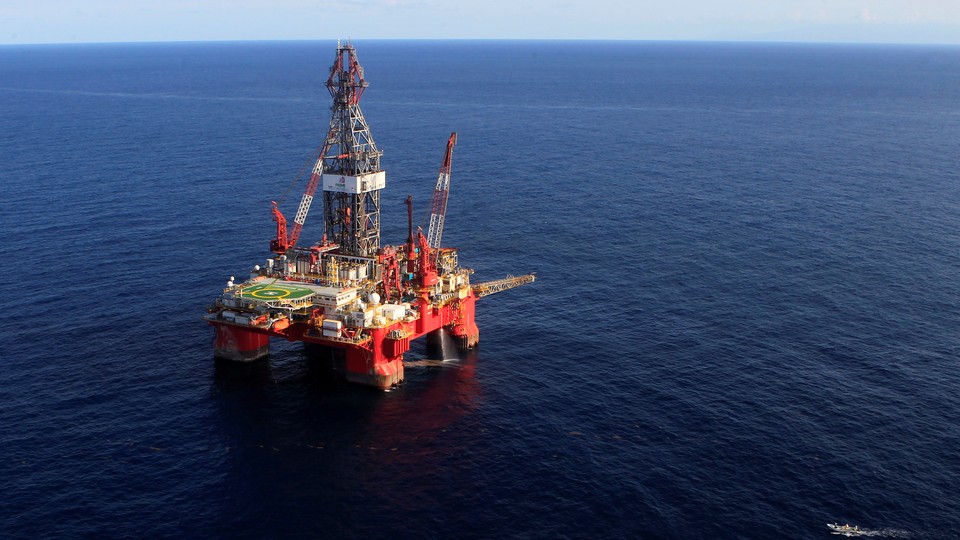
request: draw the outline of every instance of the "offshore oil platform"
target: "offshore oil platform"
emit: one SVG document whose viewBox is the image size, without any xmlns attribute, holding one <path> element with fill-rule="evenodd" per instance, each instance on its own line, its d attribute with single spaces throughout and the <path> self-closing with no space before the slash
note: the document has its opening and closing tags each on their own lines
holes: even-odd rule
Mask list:
<svg viewBox="0 0 960 540">
<path fill-rule="evenodd" d="M 472 270 L 460 266 L 457 248 L 440 247 L 450 186 L 452 155 L 457 139 L 454 132 L 448 140 L 436 184 L 426 233 L 419 227 L 414 231 L 412 199 L 407 196 L 408 234 L 404 245 L 380 247 L 380 193 L 385 187 L 386 175 L 380 164 L 380 155 L 358 103 L 368 85 L 352 44 L 339 44 L 326 86 L 333 99 L 331 121 L 318 158 L 313 165 L 291 229 L 277 202 L 272 203 L 272 217 L 276 224 L 276 236 L 270 241 L 271 258 L 253 267 L 248 279 L 237 284 L 232 276 L 203 319 L 215 328 L 214 356 L 235 361 L 252 361 L 268 356 L 271 336 L 316 345 L 351 382 L 387 389 L 404 380 L 403 356 L 413 339 L 424 336 L 440 338 L 443 331 L 452 335 L 461 351 L 477 346 L 480 334 L 475 319 L 476 299 L 534 281 L 532 274 L 471 285 Z M 296 245 L 315 194 L 322 185 L 324 232 L 321 241 L 309 246 Z"/>
</svg>

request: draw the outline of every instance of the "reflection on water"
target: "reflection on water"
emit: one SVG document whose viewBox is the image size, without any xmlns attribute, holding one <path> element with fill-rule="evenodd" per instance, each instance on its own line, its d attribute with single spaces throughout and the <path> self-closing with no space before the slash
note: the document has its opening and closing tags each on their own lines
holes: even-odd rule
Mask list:
<svg viewBox="0 0 960 540">
<path fill-rule="evenodd" d="M 253 383 L 272 380 L 272 375 L 269 357 L 249 362 L 238 362 L 214 357 L 214 363 L 215 369 L 214 376 L 216 381 L 225 383 L 229 381 Z"/>
<path fill-rule="evenodd" d="M 216 422 L 232 463 L 223 481 L 235 507 L 247 509 L 247 516 L 234 516 L 235 526 L 265 527 L 249 510 L 269 516 L 305 515 L 327 505 L 345 509 L 344 498 L 384 499 L 373 504 L 414 511 L 424 502 L 415 494 L 437 491 L 438 472 L 450 466 L 449 456 L 465 455 L 476 434 L 473 417 L 480 400 L 475 378 L 476 350 L 451 356 L 447 347 L 447 361 L 441 361 L 421 342 L 410 351 L 405 383 L 389 393 L 332 379 L 329 367 L 301 349 L 275 350 L 268 360 L 245 364 L 218 361 L 211 389 L 217 405 Z M 331 521 L 314 525 L 330 528 L 332 534 L 364 535 L 356 523 L 372 523 L 358 507 L 355 515 L 322 515 Z M 280 536 L 311 534 L 302 529 L 310 520 L 280 520 L 270 526 Z M 353 523 L 353 530 L 338 529 L 342 523 Z M 405 492 L 406 497 L 392 497 Z"/>
<path fill-rule="evenodd" d="M 237 439 L 233 441 L 238 447 L 257 446 L 267 439 L 273 440 L 273 445 L 299 445 L 340 438 L 348 442 L 361 441 L 393 446 L 414 443 L 418 437 L 429 437 L 432 431 L 449 426 L 476 408 L 479 398 L 475 375 L 478 351 L 458 352 L 450 335 L 438 338 L 435 347 L 416 347 L 407 353 L 405 365 L 406 381 L 389 393 L 345 382 L 326 359 L 299 348 L 275 351 L 269 358 L 250 363 L 217 361 L 211 391 L 216 395 L 222 423 Z"/>
<path fill-rule="evenodd" d="M 278 518 L 268 526 L 280 536 L 315 535 L 315 531 L 297 528 L 313 525 L 330 530 L 331 536 L 373 534 L 356 528 L 358 523 L 374 524 L 360 507 L 343 513 L 322 513 L 323 523 L 279 517 L 315 514 L 317 507 L 351 507 L 343 501 L 358 496 L 374 507 L 389 507 L 414 513 L 430 494 L 442 491 L 443 471 L 461 462 L 450 457 L 468 455 L 480 429 L 476 413 L 481 400 L 476 379 L 477 350 L 459 353 L 450 335 L 439 335 L 429 346 L 421 339 L 405 356 L 405 382 L 389 392 L 347 383 L 332 367 L 329 358 L 295 344 L 275 343 L 270 358 L 251 363 L 217 362 L 211 387 L 216 406 L 214 421 L 231 462 L 223 481 L 234 507 L 246 509 L 246 515 L 233 517 L 237 526 L 263 530 L 265 524 L 249 511 Z M 351 530 L 339 529 L 343 523 L 353 523 Z"/>
</svg>

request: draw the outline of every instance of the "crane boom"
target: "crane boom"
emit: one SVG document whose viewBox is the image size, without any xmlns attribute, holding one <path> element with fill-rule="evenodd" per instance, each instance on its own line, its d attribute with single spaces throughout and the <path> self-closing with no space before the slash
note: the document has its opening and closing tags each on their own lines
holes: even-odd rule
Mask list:
<svg viewBox="0 0 960 540">
<path fill-rule="evenodd" d="M 509 276 L 503 279 L 474 284 L 472 287 L 474 293 L 478 299 L 488 295 L 514 288 L 526 284 L 535 282 L 535 274 L 528 274 L 521 276 Z"/>
<path fill-rule="evenodd" d="M 449 193 L 452 154 L 457 138 L 456 132 L 450 134 L 444 158 L 440 169 L 433 199 L 433 203 L 428 228 L 427 243 L 434 253 L 434 257 L 438 257 Z"/>
<path fill-rule="evenodd" d="M 294 246 L 298 240 L 316 191 L 323 172 L 323 157 L 329 149 L 329 143 L 326 143 L 324 148 L 311 173 L 310 179 L 300 202 L 294 221 L 294 225 L 287 242 L 287 246 Z"/>
</svg>

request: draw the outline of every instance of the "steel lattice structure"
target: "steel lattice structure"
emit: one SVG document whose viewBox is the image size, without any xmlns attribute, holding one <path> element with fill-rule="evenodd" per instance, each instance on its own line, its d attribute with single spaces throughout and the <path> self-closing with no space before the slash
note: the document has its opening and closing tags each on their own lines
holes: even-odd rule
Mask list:
<svg viewBox="0 0 960 540">
<path fill-rule="evenodd" d="M 325 233 L 330 241 L 339 244 L 341 253 L 358 256 L 373 257 L 380 246 L 380 192 L 382 184 L 366 185 L 373 181 L 370 175 L 384 174 L 380 167 L 380 159 L 382 152 L 378 150 L 359 105 L 361 95 L 368 85 L 363 76 L 363 69 L 357 61 L 356 52 L 351 44 L 338 46 L 337 55 L 326 85 L 333 98 L 332 116 L 323 154 L 314 172 L 321 172 L 324 179 L 323 193 Z M 337 177 L 358 178 L 358 193 L 345 192 L 330 184 L 329 179 Z"/>
<path fill-rule="evenodd" d="M 455 131 L 449 138 L 436 185 L 429 221 L 427 238 L 428 244 L 435 253 L 435 257 L 439 255 L 439 251 L 442 235 L 450 186 L 450 179 L 453 149 L 456 143 L 457 137 Z"/>
<path fill-rule="evenodd" d="M 322 183 L 324 195 L 325 236 L 340 246 L 340 252 L 347 255 L 370 257 L 375 256 L 380 244 L 380 191 L 385 185 L 385 173 L 380 167 L 381 153 L 377 148 L 359 105 L 360 97 L 368 84 L 363 78 L 363 69 L 358 63 L 355 50 L 350 44 L 338 45 L 336 57 L 326 84 L 333 99 L 331 120 L 319 158 L 313 167 L 295 217 L 293 226 L 288 237 L 285 218 L 274 201 L 272 209 L 273 218 L 277 223 L 277 236 L 271 243 L 271 250 L 281 255 L 296 245 L 317 189 Z"/>
</svg>

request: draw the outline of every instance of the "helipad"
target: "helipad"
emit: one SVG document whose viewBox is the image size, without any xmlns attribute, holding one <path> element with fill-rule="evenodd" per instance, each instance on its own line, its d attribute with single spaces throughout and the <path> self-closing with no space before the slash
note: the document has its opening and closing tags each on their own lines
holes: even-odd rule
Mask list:
<svg viewBox="0 0 960 540">
<path fill-rule="evenodd" d="M 314 289 L 298 285 L 288 283 L 278 283 L 274 283 L 260 284 L 244 288 L 241 292 L 241 297 L 245 299 L 252 299 L 269 301 L 274 300 L 299 300 L 308 297 L 316 292 Z"/>
</svg>

